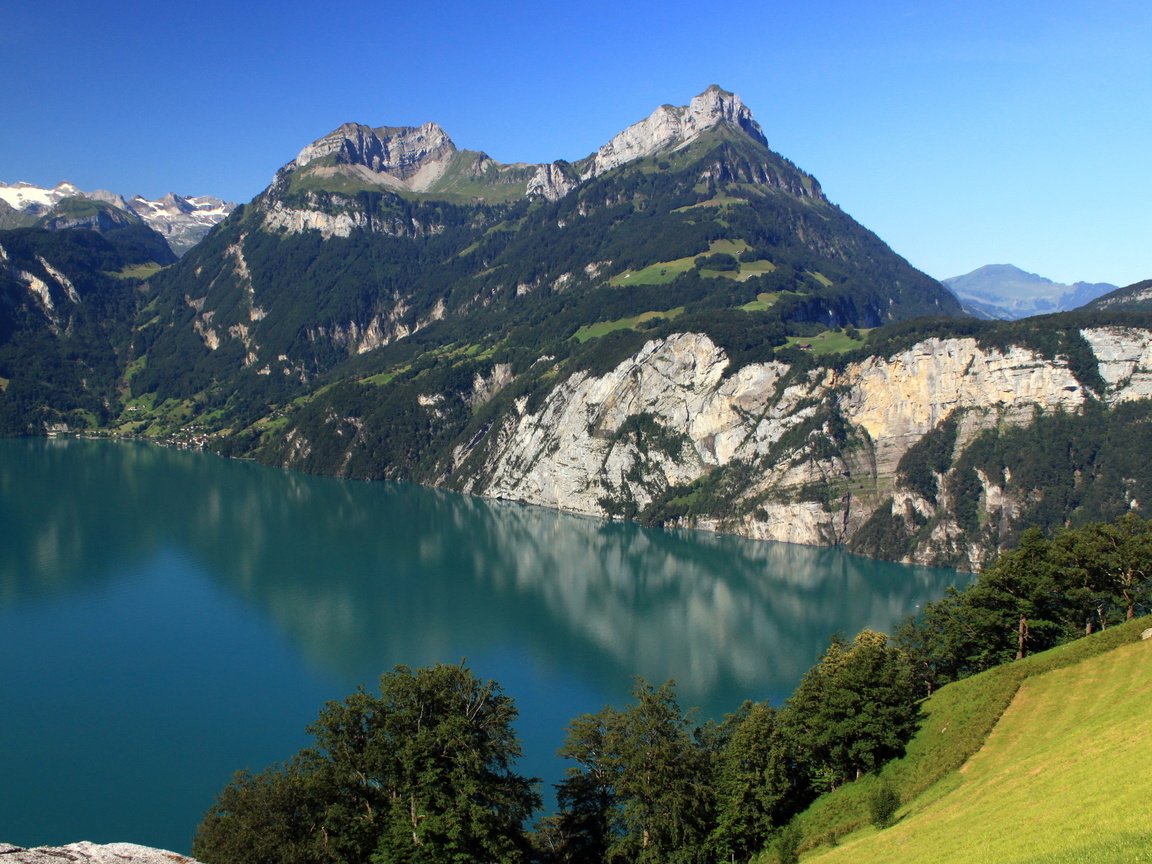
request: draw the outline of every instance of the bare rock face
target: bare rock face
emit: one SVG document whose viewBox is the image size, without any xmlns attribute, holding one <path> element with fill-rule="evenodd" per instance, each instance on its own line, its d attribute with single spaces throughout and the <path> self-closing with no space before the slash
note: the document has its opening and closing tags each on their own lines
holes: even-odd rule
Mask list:
<svg viewBox="0 0 1152 864">
<path fill-rule="evenodd" d="M 645 119 L 629 127 L 599 148 L 584 178 L 597 176 L 622 164 L 688 143 L 703 131 L 722 123 L 727 123 L 740 128 L 752 138 L 767 146 L 767 140 L 760 126 L 738 96 L 714 86 L 694 98 L 687 107 L 661 106 Z"/>
<path fill-rule="evenodd" d="M 418 127 L 383 127 L 375 129 L 359 124 L 345 124 L 333 132 L 304 148 L 297 157 L 295 164 L 301 168 L 314 160 L 330 156 L 339 164 L 362 165 L 377 173 L 389 173 L 404 181 L 416 172 L 422 163 L 447 158 L 456 152 L 456 146 L 440 126 L 434 123 L 426 123 Z"/>
<path fill-rule="evenodd" d="M 1036 410 L 1077 412 L 1088 396 L 1062 357 L 1052 361 L 1026 348 L 988 349 L 970 338 L 929 339 L 889 357 L 873 357 L 838 370 L 817 368 L 800 375 L 780 361 L 752 364 L 730 373 L 728 357 L 705 335 L 684 333 L 652 342 L 603 377 L 580 372 L 564 381 L 531 413 L 526 401 L 505 418 L 479 468 L 467 447 L 455 453 L 456 467 L 472 459 L 466 491 L 604 517 L 640 512 L 670 488 L 688 488 L 719 467 L 745 465 L 747 483 L 730 514 L 695 521 L 692 525 L 756 538 L 817 545 L 848 542 L 879 506 L 935 508 L 893 487 L 902 455 L 949 416 L 959 417 L 956 449 L 961 452 L 983 429 L 1030 422 Z M 1112 326 L 1082 333 L 1098 356 L 1108 403 L 1152 394 L 1152 332 Z M 1006 478 L 986 477 L 981 501 L 990 518 L 1008 518 L 1014 505 L 1005 492 Z M 953 539 L 946 526 L 913 559 L 928 562 Z M 834 431 L 825 418 L 834 414 L 847 424 L 838 447 L 826 446 Z M 970 567 L 979 567 L 979 548 L 954 550 Z"/>
<path fill-rule="evenodd" d="M 96 844 L 85 841 L 58 847 L 40 847 L 28 849 L 0 842 L 0 864 L 198 864 L 195 859 L 169 851 L 127 843 Z"/>
</svg>

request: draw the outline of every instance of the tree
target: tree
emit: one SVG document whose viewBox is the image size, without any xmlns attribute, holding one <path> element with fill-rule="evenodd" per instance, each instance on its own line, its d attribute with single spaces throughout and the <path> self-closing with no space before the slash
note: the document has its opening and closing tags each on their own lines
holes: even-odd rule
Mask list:
<svg viewBox="0 0 1152 864">
<path fill-rule="evenodd" d="M 328 834 L 322 829 L 328 798 L 319 764 L 307 756 L 298 756 L 287 764 L 270 768 L 258 774 L 240 771 L 221 792 L 199 826 L 192 848 L 194 857 L 207 862 L 237 862 L 241 864 L 302 864 L 345 860 L 330 846 Z M 365 858 L 373 851 L 370 844 L 360 850 Z"/>
<path fill-rule="evenodd" d="M 197 856 L 212 864 L 270 864 L 274 862 L 317 862 L 440 864 L 463 861 L 520 862 L 527 860 L 528 843 L 522 826 L 540 802 L 532 781 L 515 774 L 511 768 L 521 749 L 512 726 L 517 714 L 513 703 L 494 682 L 481 682 L 464 666 L 439 665 L 414 671 L 402 666 L 381 677 L 379 697 L 360 690 L 340 702 L 329 702 L 309 729 L 317 743 L 285 766 L 256 776 L 239 775 L 214 804 L 196 836 Z"/>
<path fill-rule="evenodd" d="M 717 858 L 728 861 L 749 861 L 763 849 L 776 829 L 789 813 L 791 784 L 776 740 L 776 712 L 766 703 L 748 702 L 726 722 L 732 728 L 719 756 L 716 774 L 717 824 L 710 841 Z"/>
<path fill-rule="evenodd" d="M 572 722 L 562 754 L 578 761 L 559 788 L 560 822 L 569 831 L 564 840 L 570 860 L 576 860 L 575 849 L 594 851 L 607 861 L 668 862 L 695 860 L 704 853 L 706 839 L 712 827 L 713 801 L 708 753 L 691 734 L 689 719 L 680 711 L 672 681 L 655 688 L 638 678 L 633 691 L 635 703 L 623 712 L 610 707 Z"/>
<path fill-rule="evenodd" d="M 1137 605 L 1147 602 L 1152 580 L 1152 522 L 1130 512 L 1111 523 L 1094 523 L 1077 530 L 1060 532 L 1053 540 L 1055 552 L 1067 566 L 1076 568 L 1081 578 L 1084 599 L 1092 608 L 1101 627 L 1107 624 L 1106 614 L 1109 606 L 1119 606 L 1126 621 L 1135 617 Z M 1085 624 L 1086 633 L 1093 630 L 1090 617 Z"/>
<path fill-rule="evenodd" d="M 807 672 L 779 715 L 778 721 L 787 755 L 806 774 L 813 793 L 823 792 L 880 767 L 886 761 L 902 754 L 905 745 L 917 727 L 918 717 L 912 666 L 905 652 L 890 644 L 885 634 L 864 629 L 850 644 L 835 638 L 821 661 Z"/>
</svg>

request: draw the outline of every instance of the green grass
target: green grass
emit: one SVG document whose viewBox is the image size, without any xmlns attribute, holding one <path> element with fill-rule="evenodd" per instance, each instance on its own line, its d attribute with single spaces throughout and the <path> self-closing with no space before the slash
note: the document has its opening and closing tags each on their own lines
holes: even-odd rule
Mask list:
<svg viewBox="0 0 1152 864">
<path fill-rule="evenodd" d="M 783 296 L 796 296 L 795 292 L 785 291 L 779 292 L 763 292 L 758 294 L 756 300 L 751 301 L 740 306 L 740 308 L 746 311 L 766 311 L 773 307 Z"/>
<path fill-rule="evenodd" d="M 615 287 L 622 287 L 639 284 L 650 285 L 668 284 L 682 274 L 694 268 L 695 264 L 695 255 L 670 261 L 657 263 L 636 271 L 627 270 L 611 278 L 608 283 Z"/>
<path fill-rule="evenodd" d="M 823 797 L 797 819 L 808 849 L 825 844 L 804 857 L 804 862 L 890 862 L 1060 864 L 1065 861 L 1137 861 L 1152 832 L 1152 810 L 1145 804 L 1152 793 L 1152 781 L 1142 773 L 1142 755 L 1152 731 L 1152 646 L 1137 639 L 1152 620 L 1142 619 L 944 687 L 924 704 L 925 719 L 903 758 L 890 763 L 881 773 L 906 802 L 894 827 L 878 833 L 868 825 L 867 795 L 878 779 L 870 776 Z"/>
<path fill-rule="evenodd" d="M 837 353 L 843 353 L 857 348 L 863 345 L 867 330 L 859 330 L 860 338 L 851 338 L 844 330 L 826 330 L 814 336 L 796 336 L 788 337 L 787 343 L 789 347 L 797 347 L 808 345 L 813 353 L 819 355 Z"/>
<path fill-rule="evenodd" d="M 578 342 L 583 343 L 591 339 L 598 338 L 616 330 L 634 329 L 645 322 L 656 319 L 674 319 L 684 311 L 684 307 L 676 307 L 666 311 L 648 311 L 637 315 L 606 322 L 598 322 L 580 327 L 573 336 Z"/>
<path fill-rule="evenodd" d="M 702 202 L 675 209 L 673 212 L 678 213 L 688 212 L 695 209 L 724 208 L 749 204 L 748 199 L 729 196 L 721 194 Z"/>
<path fill-rule="evenodd" d="M 624 287 L 630 285 L 657 285 L 670 283 L 682 274 L 695 268 L 696 255 L 669 261 L 659 262 L 634 271 L 629 269 L 610 278 L 609 284 L 614 287 Z M 750 262 L 741 262 L 739 272 L 701 269 L 700 276 L 712 278 L 725 278 L 742 282 L 753 277 L 774 271 L 777 266 L 766 260 L 757 260 Z M 747 242 L 740 240 L 716 240 L 711 242 L 707 254 L 723 253 L 738 256 L 749 248 Z"/>
<path fill-rule="evenodd" d="M 118 272 L 109 274 L 117 278 L 144 281 L 150 278 L 163 269 L 162 265 L 151 262 L 126 267 Z"/>
</svg>

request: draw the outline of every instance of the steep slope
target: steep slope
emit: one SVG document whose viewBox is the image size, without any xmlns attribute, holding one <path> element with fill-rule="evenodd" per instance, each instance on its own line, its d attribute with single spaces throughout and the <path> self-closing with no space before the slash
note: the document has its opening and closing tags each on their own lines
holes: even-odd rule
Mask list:
<svg viewBox="0 0 1152 864">
<path fill-rule="evenodd" d="M 1039 675 L 1004 666 L 982 676 L 980 692 L 963 681 L 944 689 L 926 705 L 930 716 L 913 747 L 944 752 L 951 737 L 967 735 L 972 712 L 954 711 L 957 727 L 941 721 L 935 703 L 949 701 L 948 689 L 969 689 L 972 701 L 982 701 L 982 691 L 1004 689 L 996 679 L 1015 676 L 1022 681 L 986 741 L 962 769 L 926 795 L 907 802 L 896 824 L 880 833 L 867 829 L 839 841 L 835 849 L 804 858 L 816 862 L 952 862 L 1014 862 L 1032 864 L 1083 861 L 1138 861 L 1144 859 L 1152 836 L 1152 823 L 1145 805 L 1150 785 L 1133 766 L 1138 763 L 1141 745 L 1151 730 L 1148 719 L 1152 703 L 1152 679 L 1148 675 L 1152 642 L 1130 643 L 1067 665 L 1038 654 Z M 1056 652 L 1083 656 L 1080 646 L 1066 646 Z M 901 782 L 900 764 L 888 773 L 894 782 Z"/>
<path fill-rule="evenodd" d="M 159 398 L 185 398 L 219 383 L 231 390 L 256 388 L 272 401 L 296 397 L 351 362 L 359 374 L 391 368 L 413 352 L 464 341 L 482 354 L 497 348 L 557 356 L 580 326 L 620 316 L 692 308 L 734 309 L 747 304 L 775 305 L 773 320 L 869 326 L 926 312 L 959 313 L 955 299 L 827 201 L 815 180 L 767 148 L 749 113 L 732 95 L 713 87 L 683 109 L 663 109 L 573 166 L 502 166 L 458 150 L 434 124 L 404 129 L 347 125 L 307 147 L 278 173 L 270 187 L 174 268 L 153 281 L 156 318 L 141 334 L 150 372 L 139 384 Z M 573 188 L 553 201 L 527 175 L 564 173 Z M 425 330 L 427 341 L 411 340 Z"/>
<path fill-rule="evenodd" d="M 1143 281 L 1118 289 L 1096 299 L 1084 306 L 1086 310 L 1112 313 L 1123 312 L 1147 312 L 1152 311 L 1152 279 Z"/>
<path fill-rule="evenodd" d="M 104 232 L 82 229 L 59 231 L 31 227 L 0 232 L 0 434 L 17 435 L 102 426 L 111 419 L 130 344 L 141 280 L 172 260 L 170 249 L 149 228 L 139 224 L 112 224 Z"/>
<path fill-rule="evenodd" d="M 959 298 L 966 310 L 977 317 L 1009 320 L 1076 309 L 1107 293 L 1116 290 L 1116 286 L 1106 283 L 1077 282 L 1070 285 L 1056 283 L 1049 279 L 1022 270 L 1012 265 L 987 265 L 964 275 L 944 279 L 943 283 Z"/>
</svg>

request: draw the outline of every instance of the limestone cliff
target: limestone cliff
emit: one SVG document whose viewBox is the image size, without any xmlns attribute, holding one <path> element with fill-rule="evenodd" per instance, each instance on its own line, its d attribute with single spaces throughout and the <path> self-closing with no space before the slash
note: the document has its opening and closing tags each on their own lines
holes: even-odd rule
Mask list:
<svg viewBox="0 0 1152 864">
<path fill-rule="evenodd" d="M 89 864 L 197 864 L 195 859 L 169 851 L 127 843 L 96 844 L 86 841 L 58 847 L 48 847 L 24 848 L 0 842 L 0 864 Z"/>
<path fill-rule="evenodd" d="M 645 119 L 628 127 L 599 148 L 583 175 L 585 179 L 599 175 L 628 162 L 665 150 L 681 147 L 689 143 L 704 131 L 723 123 L 741 129 L 751 138 L 766 147 L 768 143 L 760 126 L 738 96 L 713 85 L 697 96 L 685 107 L 661 106 Z"/>
<path fill-rule="evenodd" d="M 1037 412 L 1078 412 L 1090 398 L 1108 404 L 1152 397 L 1152 332 L 1110 326 L 1081 332 L 1097 357 L 1106 392 L 1095 394 L 1079 381 L 1064 358 L 1051 359 L 1024 347 L 988 348 L 971 338 L 928 339 L 900 352 L 845 365 L 797 369 L 780 362 L 752 364 L 731 372 L 729 358 L 706 336 L 686 332 L 652 342 L 604 376 L 579 373 L 558 384 L 534 411 L 524 398 L 487 437 L 456 449 L 448 481 L 466 491 L 600 516 L 668 515 L 671 521 L 766 539 L 812 544 L 852 543 L 858 531 L 879 508 L 946 510 L 948 501 L 926 501 L 901 484 L 897 469 L 910 449 L 950 417 L 957 427 L 953 453 L 960 454 L 982 430 L 1030 423 Z M 985 549 L 944 518 L 934 536 L 926 537 L 907 558 L 979 567 Z M 1011 490 L 1005 478 L 984 477 L 980 505 L 990 518 L 1011 518 Z M 725 502 L 722 512 L 691 506 L 710 494 Z"/>
</svg>

